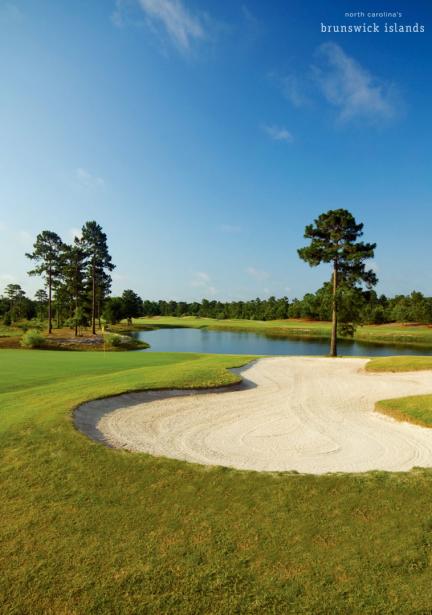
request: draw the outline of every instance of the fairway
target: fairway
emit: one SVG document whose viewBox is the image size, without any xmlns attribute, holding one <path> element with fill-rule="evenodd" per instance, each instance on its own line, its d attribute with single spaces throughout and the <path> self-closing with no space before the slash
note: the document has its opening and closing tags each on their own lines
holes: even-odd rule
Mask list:
<svg viewBox="0 0 432 615">
<path fill-rule="evenodd" d="M 370 470 L 399 471 L 432 466 L 432 430 L 396 421 L 374 411 L 375 403 L 391 396 L 402 396 L 432 392 L 432 372 L 374 373 L 363 371 L 367 360 L 347 358 L 336 360 L 322 358 L 279 357 L 260 360 L 240 371 L 249 383 L 245 388 L 221 393 L 182 394 L 178 391 L 130 394 L 91 402 L 80 407 L 75 414 L 76 425 L 90 436 L 114 446 L 209 465 L 217 465 L 260 471 L 296 471 L 304 473 L 321 474 L 328 472 L 362 472 Z"/>
<path fill-rule="evenodd" d="M 427 612 L 432 600 L 431 584 L 432 471 L 419 469 L 404 473 L 371 472 L 362 474 L 299 475 L 294 473 L 257 473 L 191 463 L 107 448 L 79 433 L 72 424 L 72 409 L 87 400 L 139 389 L 190 388 L 228 385 L 238 378 L 226 368 L 239 368 L 251 357 L 237 357 L 132 353 L 115 354 L 1 350 L 1 446 L 0 613 L 69 615 L 166 613 L 170 614 L 283 613 L 398 613 Z"/>
</svg>

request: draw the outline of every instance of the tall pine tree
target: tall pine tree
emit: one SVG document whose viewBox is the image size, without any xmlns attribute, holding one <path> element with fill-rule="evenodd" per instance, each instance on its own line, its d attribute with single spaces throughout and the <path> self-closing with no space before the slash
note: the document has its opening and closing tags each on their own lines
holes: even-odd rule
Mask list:
<svg viewBox="0 0 432 615">
<path fill-rule="evenodd" d="M 369 287 L 377 283 L 376 274 L 371 270 L 366 270 L 365 261 L 373 257 L 376 244 L 362 242 L 358 240 L 363 234 L 363 223 L 357 224 L 352 214 L 345 209 L 336 209 L 322 214 L 310 225 L 306 226 L 304 237 L 311 240 L 309 245 L 298 250 L 299 256 L 311 266 L 316 266 L 322 263 L 332 263 L 332 326 L 330 355 L 336 357 L 337 353 L 338 295 L 338 289 L 342 284 L 351 287 L 358 282 L 363 282 Z"/>
<path fill-rule="evenodd" d="M 70 318 L 73 324 L 76 337 L 78 334 L 78 327 L 84 322 L 83 310 L 83 306 L 85 295 L 85 276 L 86 254 L 84 247 L 80 239 L 75 238 L 74 243 L 65 247 L 64 253 L 63 272 L 63 281 L 69 301 L 69 308 Z"/>
<path fill-rule="evenodd" d="M 25 255 L 35 262 L 36 266 L 33 270 L 29 271 L 29 275 L 42 275 L 45 279 L 46 285 L 48 289 L 48 333 L 51 334 L 52 330 L 52 293 L 53 285 L 58 278 L 60 266 L 60 258 L 64 245 L 60 237 L 55 233 L 51 231 L 42 231 L 37 237 L 33 247 L 33 252 Z"/>
<path fill-rule="evenodd" d="M 87 279 L 91 294 L 91 311 L 92 333 L 96 334 L 96 322 L 97 308 L 102 302 L 105 289 L 109 287 L 111 280 L 109 273 L 115 268 L 108 250 L 107 237 L 103 231 L 101 226 L 94 221 L 90 221 L 85 223 L 82 229 L 82 243 L 87 259 Z"/>
</svg>

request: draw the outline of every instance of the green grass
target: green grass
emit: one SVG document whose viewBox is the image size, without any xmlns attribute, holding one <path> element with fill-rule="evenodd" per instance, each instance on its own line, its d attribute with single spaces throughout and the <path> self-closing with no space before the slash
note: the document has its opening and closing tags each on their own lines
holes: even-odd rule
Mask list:
<svg viewBox="0 0 432 615">
<path fill-rule="evenodd" d="M 331 323 L 326 322 L 310 321 L 293 319 L 268 321 L 240 320 L 233 319 L 221 320 L 207 318 L 185 317 L 180 318 L 172 317 L 157 317 L 153 318 L 141 318 L 134 321 L 138 327 L 189 327 L 200 328 L 207 327 L 213 329 L 244 331 L 248 331 L 283 337 L 313 337 L 330 338 Z M 354 339 L 359 341 L 382 344 L 405 345 L 432 346 L 432 328 L 425 325 L 418 326 L 399 324 L 389 325 L 367 325 L 357 328 Z"/>
<path fill-rule="evenodd" d="M 398 372 L 411 371 L 428 370 L 432 369 L 432 356 L 409 356 L 377 357 L 372 359 L 366 364 L 366 371 L 383 372 Z"/>
<path fill-rule="evenodd" d="M 424 395 L 422 396 L 414 396 L 380 401 L 376 405 L 376 409 L 380 412 L 390 416 L 400 421 L 404 421 L 409 422 L 427 427 L 432 427 L 432 395 Z"/>
<path fill-rule="evenodd" d="M 109 449 L 86 438 L 72 427 L 71 409 L 84 400 L 132 389 L 229 384 L 237 379 L 225 368 L 242 364 L 246 358 L 188 354 L 135 353 L 109 354 L 2 350 L 0 354 L 0 449 L 1 453 L 0 542 L 0 613 L 10 615 L 174 614 L 180 615 L 248 613 L 343 614 L 429 613 L 432 602 L 432 471 L 420 470 L 397 474 L 379 472 L 357 475 L 302 476 L 295 474 L 266 474 L 211 467 Z"/>
<path fill-rule="evenodd" d="M 376 405 L 376 410 L 401 421 L 405 421 L 428 427 L 432 427 L 432 393 L 431 395 L 413 396 L 379 401 Z M 383 357 L 371 359 L 366 366 L 366 371 L 377 372 L 382 372 L 386 371 L 397 372 L 428 370 L 432 370 L 432 357 L 410 356 L 400 356 L 398 357 Z"/>
</svg>

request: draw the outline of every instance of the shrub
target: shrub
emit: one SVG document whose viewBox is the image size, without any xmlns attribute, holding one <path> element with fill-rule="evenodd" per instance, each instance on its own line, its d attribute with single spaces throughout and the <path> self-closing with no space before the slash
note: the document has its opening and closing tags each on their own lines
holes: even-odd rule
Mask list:
<svg viewBox="0 0 432 615">
<path fill-rule="evenodd" d="M 11 326 L 12 322 L 11 316 L 10 312 L 6 312 L 5 316 L 4 314 L 3 324 L 6 326 Z"/>
<path fill-rule="evenodd" d="M 45 324 L 44 321 L 38 320 L 37 319 L 31 322 L 31 328 L 36 331 L 41 331 L 45 328 Z"/>
<path fill-rule="evenodd" d="M 107 346 L 112 347 L 118 347 L 120 346 L 122 342 L 122 338 L 119 334 L 109 333 L 104 336 L 104 340 Z"/>
<path fill-rule="evenodd" d="M 21 341 L 21 345 L 26 348 L 40 348 L 44 344 L 45 340 L 44 336 L 40 332 L 36 330 L 29 330 L 22 336 Z"/>
</svg>

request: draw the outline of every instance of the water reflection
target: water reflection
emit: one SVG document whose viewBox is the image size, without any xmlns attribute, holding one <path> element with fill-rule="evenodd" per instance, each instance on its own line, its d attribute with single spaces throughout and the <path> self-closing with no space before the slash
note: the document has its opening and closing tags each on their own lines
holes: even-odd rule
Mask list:
<svg viewBox="0 0 432 615">
<path fill-rule="evenodd" d="M 135 337 L 149 343 L 152 347 L 144 352 L 160 351 L 165 352 L 188 352 L 226 354 L 282 355 L 302 355 L 325 356 L 329 351 L 329 340 L 318 338 L 288 338 L 276 334 L 268 335 L 263 333 L 184 328 L 163 328 L 150 331 L 142 331 L 134 333 Z M 421 355 L 432 355 L 432 349 L 414 346 L 381 344 L 343 340 L 339 342 L 339 354 L 353 356 Z"/>
</svg>

